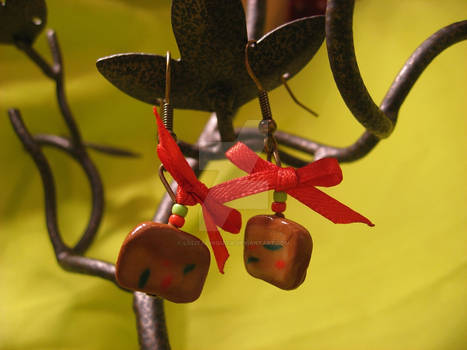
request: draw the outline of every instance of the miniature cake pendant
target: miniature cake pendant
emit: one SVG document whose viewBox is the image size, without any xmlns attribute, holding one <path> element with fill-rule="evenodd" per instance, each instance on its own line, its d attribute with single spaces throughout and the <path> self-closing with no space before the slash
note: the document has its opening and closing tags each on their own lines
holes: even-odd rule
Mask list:
<svg viewBox="0 0 467 350">
<path fill-rule="evenodd" d="M 160 297 L 176 303 L 192 302 L 200 296 L 209 269 L 210 259 L 210 252 L 204 243 L 197 238 L 181 230 L 171 223 L 167 224 L 151 222 L 143 222 L 134 228 L 129 234 L 122 245 L 116 265 L 116 277 L 120 286 L 133 290 L 141 291 L 151 295 Z"/>
<path fill-rule="evenodd" d="M 295 289 L 302 284 L 305 279 L 308 266 L 310 261 L 313 245 L 312 239 L 308 231 L 301 225 L 285 218 L 282 213 L 285 209 L 286 192 L 274 192 L 275 201 L 272 205 L 272 209 L 277 213 L 273 215 L 260 215 L 252 217 L 247 223 L 245 233 L 244 261 L 247 272 L 252 276 L 263 280 L 285 290 Z"/>
<path fill-rule="evenodd" d="M 140 291 L 150 295 L 160 297 L 176 303 L 184 303 L 191 302 L 199 298 L 209 269 L 210 261 L 210 252 L 204 243 L 196 237 L 179 229 L 185 224 L 185 217 L 188 211 L 185 205 L 175 203 L 172 207 L 172 214 L 169 218 L 168 224 L 152 222 L 143 222 L 136 226 L 128 235 L 122 244 L 116 265 L 116 278 L 119 285 L 130 290 Z M 169 190 L 169 194 L 175 201 L 175 196 L 163 175 L 163 166 L 158 173 L 165 187 Z"/>
</svg>

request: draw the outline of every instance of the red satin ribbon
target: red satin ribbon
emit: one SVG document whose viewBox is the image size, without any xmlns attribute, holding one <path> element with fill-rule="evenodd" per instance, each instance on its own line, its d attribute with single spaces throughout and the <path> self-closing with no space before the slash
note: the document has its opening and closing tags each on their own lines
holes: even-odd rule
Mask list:
<svg viewBox="0 0 467 350">
<path fill-rule="evenodd" d="M 239 168 L 250 174 L 246 176 L 225 182 L 210 189 L 210 194 L 220 202 L 224 203 L 236 199 L 272 189 L 279 191 L 284 191 L 326 218 L 335 223 L 345 223 L 360 222 L 375 226 L 370 220 L 316 188 L 314 186 L 332 187 L 342 182 L 342 172 L 336 158 L 325 158 L 311 163 L 301 168 L 297 169 L 291 167 L 283 168 L 262 159 L 243 143 L 239 142 L 227 151 L 226 156 Z"/>
<path fill-rule="evenodd" d="M 223 203 L 213 196 L 207 186 L 198 180 L 195 174 L 184 157 L 175 141 L 165 127 L 157 111 L 156 107 L 154 107 L 154 113 L 156 117 L 158 126 L 159 140 L 157 148 L 157 152 L 164 167 L 171 175 L 178 185 L 177 194 L 177 203 L 189 205 L 201 204 L 204 219 L 212 249 L 220 272 L 224 274 L 223 270 L 225 263 L 229 256 L 228 251 L 220 234 L 216 226 L 218 226 L 231 233 L 239 233 L 241 226 L 241 216 L 239 212 L 222 204 Z"/>
</svg>

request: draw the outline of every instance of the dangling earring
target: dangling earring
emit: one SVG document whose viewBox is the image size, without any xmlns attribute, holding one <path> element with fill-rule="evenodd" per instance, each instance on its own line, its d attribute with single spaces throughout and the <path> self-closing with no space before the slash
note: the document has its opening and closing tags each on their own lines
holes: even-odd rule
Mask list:
<svg viewBox="0 0 467 350">
<path fill-rule="evenodd" d="M 311 256 L 313 246 L 312 239 L 307 229 L 297 223 L 285 218 L 284 213 L 286 206 L 287 193 L 275 190 L 273 195 L 274 199 L 271 208 L 274 214 L 255 216 L 248 220 L 245 231 L 244 263 L 249 274 L 272 284 L 282 289 L 288 290 L 296 288 L 304 281 Z M 248 59 L 248 49 L 255 41 L 249 41 L 245 49 L 245 60 L 247 71 L 257 86 L 261 111 L 263 118 L 259 124 L 259 130 L 264 136 L 264 148 L 269 163 L 273 159 L 278 167 L 282 167 L 274 134 L 277 128 L 275 121 L 273 120 L 267 92 L 263 88 L 250 67 Z"/>
<path fill-rule="evenodd" d="M 174 203 L 168 224 L 149 222 L 144 222 L 135 227 L 126 238 L 122 245 L 116 265 L 116 280 L 122 287 L 133 290 L 140 291 L 178 303 L 192 302 L 200 296 L 210 266 L 210 252 L 204 243 L 196 237 L 180 230 L 184 223 L 188 208 L 182 204 L 177 203 L 177 199 L 164 175 L 164 168 L 161 164 L 159 171 L 160 179 Z M 170 52 L 167 52 L 166 81 L 166 91 L 162 106 L 162 118 L 166 128 L 174 138 L 175 135 L 172 130 L 173 111 L 170 101 Z"/>
</svg>

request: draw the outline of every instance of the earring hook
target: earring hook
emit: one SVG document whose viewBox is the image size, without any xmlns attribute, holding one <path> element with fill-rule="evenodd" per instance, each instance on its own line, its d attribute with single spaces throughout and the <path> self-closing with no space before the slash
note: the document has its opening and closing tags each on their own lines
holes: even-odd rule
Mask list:
<svg viewBox="0 0 467 350">
<path fill-rule="evenodd" d="M 250 47 L 254 47 L 256 43 L 256 40 L 249 40 L 245 47 L 245 65 L 248 73 L 250 77 L 254 82 L 257 87 L 258 91 L 258 96 L 261 110 L 262 114 L 263 120 L 273 120 L 272 113 L 270 107 L 269 100 L 267 92 L 263 87 L 261 83 L 254 73 L 252 68 L 249 62 L 248 51 Z M 269 134 L 275 131 L 275 130 L 268 130 L 268 134 Z M 262 128 L 260 124 L 260 131 L 262 132 L 263 126 Z"/>
<path fill-rule="evenodd" d="M 248 51 L 249 47 L 254 47 L 256 44 L 256 40 L 249 40 L 246 45 L 245 50 L 245 65 L 248 73 L 250 77 L 254 82 L 256 85 L 258 90 L 261 91 L 265 91 L 261 83 L 253 71 L 249 62 Z"/>
<path fill-rule="evenodd" d="M 165 177 L 164 173 L 166 170 L 162 164 L 159 168 L 159 177 L 167 192 L 174 203 L 177 203 L 176 196 L 166 178 Z"/>
<path fill-rule="evenodd" d="M 279 156 L 277 142 L 273 134 L 276 130 L 277 126 L 272 116 L 267 91 L 263 87 L 260 81 L 254 73 L 249 61 L 248 52 L 249 48 L 255 46 L 257 40 L 249 40 L 246 45 L 245 50 L 245 65 L 249 75 L 256 85 L 258 90 L 258 96 L 263 119 L 258 126 L 259 130 L 264 136 L 264 150 L 267 155 L 267 160 L 270 161 L 274 158 L 276 165 L 281 166 L 281 162 Z"/>
<path fill-rule="evenodd" d="M 173 108 L 170 102 L 171 80 L 171 55 L 170 51 L 167 51 L 166 55 L 166 59 L 165 92 L 165 96 L 161 108 L 161 114 L 162 120 L 166 129 L 167 129 L 174 139 L 176 139 L 176 135 L 173 131 Z"/>
</svg>

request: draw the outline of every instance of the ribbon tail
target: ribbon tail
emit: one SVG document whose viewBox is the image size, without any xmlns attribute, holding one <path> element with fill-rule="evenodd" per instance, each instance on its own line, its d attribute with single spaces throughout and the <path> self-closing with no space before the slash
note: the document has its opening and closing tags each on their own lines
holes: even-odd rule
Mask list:
<svg viewBox="0 0 467 350">
<path fill-rule="evenodd" d="M 300 187 L 288 191 L 286 192 L 313 210 L 336 224 L 341 223 L 343 224 L 348 223 L 359 222 L 364 223 L 370 226 L 375 226 L 370 220 L 333 198 L 321 191 L 313 187 L 307 187 L 306 188 Z"/>
<path fill-rule="evenodd" d="M 203 204 L 202 208 L 204 219 L 212 249 L 220 273 L 224 274 L 224 266 L 229 256 L 229 254 L 224 242 L 215 224 L 205 206 Z"/>
<path fill-rule="evenodd" d="M 224 205 L 214 199 L 209 192 L 209 193 L 204 202 L 204 206 L 205 210 L 210 216 L 215 225 L 220 227 L 225 230 L 231 233 L 237 233 L 240 231 L 242 222 L 241 215 L 238 211 L 234 209 Z"/>
</svg>

